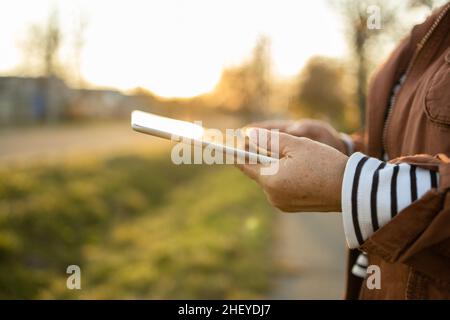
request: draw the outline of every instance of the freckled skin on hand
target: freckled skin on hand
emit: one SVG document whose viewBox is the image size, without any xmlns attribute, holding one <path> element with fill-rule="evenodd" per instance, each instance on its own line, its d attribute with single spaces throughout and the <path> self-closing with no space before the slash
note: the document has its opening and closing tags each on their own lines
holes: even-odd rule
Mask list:
<svg viewBox="0 0 450 320">
<path fill-rule="evenodd" d="M 327 132 L 326 137 L 328 142 L 335 138 L 333 147 L 328 145 L 302 137 L 297 137 L 283 133 L 279 133 L 279 142 L 281 154 L 278 172 L 272 176 L 260 176 L 254 177 L 262 187 L 272 205 L 285 212 L 314 211 L 341 211 L 341 192 L 343 176 L 348 157 L 338 150 L 341 142 L 332 132 Z M 242 167 L 244 174 L 255 168 L 249 168 L 250 164 Z M 324 128 L 314 128 L 314 130 L 328 130 L 328 127 Z M 315 136 L 319 136 L 316 131 Z"/>
</svg>

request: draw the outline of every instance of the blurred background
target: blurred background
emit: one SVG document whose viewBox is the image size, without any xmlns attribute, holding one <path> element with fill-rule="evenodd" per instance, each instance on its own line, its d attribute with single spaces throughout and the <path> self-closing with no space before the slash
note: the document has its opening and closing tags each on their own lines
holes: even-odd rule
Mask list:
<svg viewBox="0 0 450 320">
<path fill-rule="evenodd" d="M 257 120 L 316 118 L 328 121 L 341 131 L 352 132 L 360 129 L 363 122 L 367 82 L 374 70 L 413 25 L 420 22 L 443 1 L 423 0 L 385 1 L 381 0 L 251 1 L 166 0 L 161 1 L 115 0 L 0 0 L 0 298 L 14 299 L 85 298 L 127 299 L 142 298 L 240 298 L 329 299 L 342 297 L 344 289 L 345 243 L 339 214 L 282 214 L 269 207 L 260 188 L 231 166 L 173 165 L 170 159 L 170 142 L 132 132 L 129 125 L 130 111 L 136 109 L 187 120 L 202 120 L 206 127 L 235 128 Z M 81 268 L 81 290 L 68 290 L 66 268 L 73 263 Z M 377 5 L 381 10 L 381 29 L 368 29 L 369 5 Z"/>
</svg>

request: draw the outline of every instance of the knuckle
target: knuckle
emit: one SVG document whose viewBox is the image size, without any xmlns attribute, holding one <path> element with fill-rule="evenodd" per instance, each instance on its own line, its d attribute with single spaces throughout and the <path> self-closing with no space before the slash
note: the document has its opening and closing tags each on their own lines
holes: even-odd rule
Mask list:
<svg viewBox="0 0 450 320">
<path fill-rule="evenodd" d="M 310 138 L 306 137 L 299 137 L 297 140 L 298 143 L 301 144 L 308 144 L 310 140 Z"/>
</svg>

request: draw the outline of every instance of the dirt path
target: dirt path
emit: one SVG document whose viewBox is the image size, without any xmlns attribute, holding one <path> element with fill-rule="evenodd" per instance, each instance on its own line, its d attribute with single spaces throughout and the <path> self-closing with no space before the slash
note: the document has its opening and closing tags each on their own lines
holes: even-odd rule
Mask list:
<svg viewBox="0 0 450 320">
<path fill-rule="evenodd" d="M 344 291 L 345 243 L 342 227 L 341 215 L 337 213 L 308 213 L 282 214 L 278 213 L 278 219 L 276 229 L 276 238 L 274 246 L 274 255 L 278 271 L 274 285 L 274 289 L 269 298 L 274 299 L 341 299 Z"/>
<path fill-rule="evenodd" d="M 141 149 L 154 151 L 169 150 L 172 144 L 162 139 L 134 132 L 131 128 L 129 119 L 123 119 L 104 123 L 100 121 L 89 123 L 62 124 L 51 126 L 14 127 L 6 129 L 0 128 L 0 164 L 23 162 L 37 159 L 46 161 L 59 160 L 79 155 L 94 154 L 122 151 L 137 151 Z M 204 122 L 211 127 L 224 128 L 232 128 L 237 126 L 236 121 L 229 117 L 220 116 Z"/>
<path fill-rule="evenodd" d="M 94 154 L 94 155 L 116 151 L 124 151 L 135 150 L 141 148 L 149 148 L 154 149 L 168 148 L 169 144 L 164 140 L 137 133 L 131 130 L 129 121 L 123 121 L 119 122 L 90 124 L 63 125 L 38 128 L 39 127 L 7 129 L 0 131 L 0 164 L 25 162 L 35 160 L 49 161 L 57 160 L 73 157 L 79 155 Z"/>
</svg>

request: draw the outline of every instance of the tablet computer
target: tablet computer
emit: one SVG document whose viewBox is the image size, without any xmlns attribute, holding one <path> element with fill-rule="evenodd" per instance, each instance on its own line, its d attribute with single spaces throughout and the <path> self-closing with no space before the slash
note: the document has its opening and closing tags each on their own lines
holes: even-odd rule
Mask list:
<svg viewBox="0 0 450 320">
<path fill-rule="evenodd" d="M 254 159 L 258 162 L 264 164 L 269 164 L 278 161 L 276 158 L 263 154 L 246 150 L 245 149 L 227 145 L 223 143 L 211 139 L 205 134 L 206 128 L 194 123 L 170 118 L 136 110 L 131 114 L 131 125 L 134 130 L 138 132 L 170 140 L 190 143 L 195 142 L 204 147 L 208 147 L 213 149 L 217 152 L 233 155 L 235 157 L 243 160 Z"/>
</svg>

